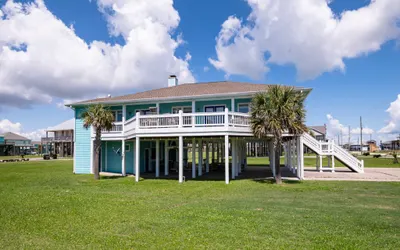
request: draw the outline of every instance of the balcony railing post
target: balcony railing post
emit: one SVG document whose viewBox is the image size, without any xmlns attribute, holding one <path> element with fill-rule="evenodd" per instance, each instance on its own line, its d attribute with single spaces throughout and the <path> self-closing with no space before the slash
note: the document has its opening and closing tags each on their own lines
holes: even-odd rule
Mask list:
<svg viewBox="0 0 400 250">
<path fill-rule="evenodd" d="M 140 112 L 136 112 L 136 131 L 138 131 L 140 126 Z"/>
<path fill-rule="evenodd" d="M 182 114 L 183 114 L 182 110 L 179 110 L 179 123 L 178 127 L 181 128 L 183 127 L 183 118 Z"/>
<path fill-rule="evenodd" d="M 229 127 L 229 123 L 228 118 L 229 120 L 228 108 L 225 108 L 224 121 L 225 119 L 224 123 L 225 121 L 225 127 Z"/>
</svg>

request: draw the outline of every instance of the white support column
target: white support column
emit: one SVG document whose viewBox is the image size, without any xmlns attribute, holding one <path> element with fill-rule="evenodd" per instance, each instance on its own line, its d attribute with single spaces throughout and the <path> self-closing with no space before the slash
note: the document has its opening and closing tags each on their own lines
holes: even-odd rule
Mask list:
<svg viewBox="0 0 400 250">
<path fill-rule="evenodd" d="M 198 176 L 202 176 L 203 160 L 203 144 L 202 139 L 199 140 L 198 151 Z"/>
<path fill-rule="evenodd" d="M 332 157 L 331 161 L 332 167 L 332 172 L 335 172 L 335 159 L 333 153 L 332 156 L 330 157 Z"/>
<path fill-rule="evenodd" d="M 270 166 L 271 171 L 273 175 L 274 177 L 275 175 L 275 171 L 273 159 L 274 156 L 273 143 L 271 139 L 270 141 L 268 141 L 269 156 Z"/>
<path fill-rule="evenodd" d="M 238 173 L 240 174 L 242 172 L 243 158 L 244 158 L 243 155 L 243 144 L 240 140 L 239 149 L 239 160 Z"/>
<path fill-rule="evenodd" d="M 220 144 L 217 140 L 216 147 L 216 149 L 217 153 L 216 151 L 217 155 L 216 153 L 217 157 L 216 155 L 216 161 L 218 165 L 220 162 Z"/>
<path fill-rule="evenodd" d="M 323 168 L 322 163 L 323 165 L 322 161 L 322 157 L 323 156 L 319 155 L 319 172 L 322 172 L 322 166 Z"/>
<path fill-rule="evenodd" d="M 235 112 L 235 102 L 234 98 L 231 98 L 231 111 L 234 112 Z"/>
<path fill-rule="evenodd" d="M 229 136 L 227 135 L 225 135 L 225 157 L 226 155 L 225 160 L 225 183 L 228 184 L 229 184 Z"/>
<path fill-rule="evenodd" d="M 140 176 L 140 138 L 138 137 L 136 137 L 135 150 L 135 181 L 138 182 L 139 182 Z"/>
<path fill-rule="evenodd" d="M 126 176 L 126 171 L 125 156 L 125 141 L 123 138 L 122 142 L 121 153 L 121 160 L 122 172 L 122 176 Z"/>
<path fill-rule="evenodd" d="M 179 136 L 179 183 L 183 183 L 183 136 Z"/>
<path fill-rule="evenodd" d="M 212 164 L 214 164 L 215 160 L 215 150 L 214 143 L 215 145 L 214 141 L 211 141 L 211 146 L 212 158 L 212 162 L 211 160 Z"/>
<path fill-rule="evenodd" d="M 164 153 L 164 172 L 165 176 L 168 176 L 169 174 L 169 155 L 168 140 L 165 140 Z"/>
<path fill-rule="evenodd" d="M 236 175 L 236 164 L 237 166 L 236 159 L 236 141 L 232 139 L 231 142 L 232 156 L 232 160 L 231 177 L 233 179 L 235 179 Z M 229 157 L 225 157 L 228 158 L 229 161 Z"/>
<path fill-rule="evenodd" d="M 193 179 L 196 178 L 196 142 L 194 137 L 192 140 L 192 177 Z"/>
<path fill-rule="evenodd" d="M 206 148 L 206 173 L 209 173 L 209 152 L 210 154 L 209 149 L 209 142 L 207 141 L 205 142 Z"/>
<path fill-rule="evenodd" d="M 296 140 L 296 146 L 297 152 L 296 150 L 297 160 L 297 165 L 296 170 L 297 174 L 296 172 L 298 178 L 301 179 L 301 159 L 300 155 L 302 155 L 300 151 L 300 137 L 297 137 Z"/>
<path fill-rule="evenodd" d="M 227 128 L 229 127 L 229 113 L 228 108 L 225 108 L 224 121 L 226 129 Z"/>
<path fill-rule="evenodd" d="M 160 141 L 158 138 L 156 141 L 156 168 L 155 177 L 158 178 L 160 174 Z"/>
<path fill-rule="evenodd" d="M 303 137 L 301 137 L 299 138 L 300 142 L 300 156 L 299 154 L 300 160 L 300 179 L 304 179 L 304 150 Z"/>
<path fill-rule="evenodd" d="M 125 129 L 126 113 L 126 105 L 123 105 L 122 108 L 122 134 L 124 134 Z"/>
<path fill-rule="evenodd" d="M 196 112 L 195 107 L 195 102 L 193 99 L 192 104 L 192 113 L 195 113 Z M 192 116 L 192 127 L 195 127 L 196 121 L 195 120 L 195 116 Z"/>
</svg>

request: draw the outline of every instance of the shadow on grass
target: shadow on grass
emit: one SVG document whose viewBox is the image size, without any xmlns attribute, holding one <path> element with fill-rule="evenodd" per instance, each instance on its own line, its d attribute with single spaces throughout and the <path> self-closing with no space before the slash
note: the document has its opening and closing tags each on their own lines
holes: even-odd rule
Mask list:
<svg viewBox="0 0 400 250">
<path fill-rule="evenodd" d="M 264 184 L 276 184 L 275 179 L 274 180 L 271 176 L 271 178 L 265 179 L 254 179 L 253 181 L 257 183 Z M 301 181 L 299 180 L 283 179 L 282 180 L 282 184 L 301 184 Z"/>
</svg>

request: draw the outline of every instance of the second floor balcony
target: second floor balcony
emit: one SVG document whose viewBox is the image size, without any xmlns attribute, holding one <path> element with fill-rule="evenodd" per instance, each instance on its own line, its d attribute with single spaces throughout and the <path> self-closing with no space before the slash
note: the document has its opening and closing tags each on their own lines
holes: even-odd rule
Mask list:
<svg viewBox="0 0 400 250">
<path fill-rule="evenodd" d="M 219 134 L 227 132 L 233 132 L 243 134 L 251 134 L 249 115 L 245 113 L 231 112 L 227 109 L 223 112 L 208 112 L 184 113 L 181 111 L 177 114 L 160 114 L 142 115 L 136 112 L 136 116 L 124 122 L 115 122 L 111 130 L 109 131 L 102 131 L 102 138 L 116 139 L 121 138 L 128 139 L 137 136 L 149 137 L 152 136 L 169 136 L 196 134 L 202 134 L 206 135 L 213 134 Z"/>
</svg>

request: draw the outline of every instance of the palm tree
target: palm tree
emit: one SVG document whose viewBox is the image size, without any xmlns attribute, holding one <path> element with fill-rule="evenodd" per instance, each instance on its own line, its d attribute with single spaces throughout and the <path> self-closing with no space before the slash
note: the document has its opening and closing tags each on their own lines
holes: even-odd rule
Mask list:
<svg viewBox="0 0 400 250">
<path fill-rule="evenodd" d="M 95 132 L 95 136 L 94 145 L 93 144 L 95 155 L 93 165 L 93 171 L 95 179 L 100 179 L 99 172 L 99 155 L 101 148 L 101 136 L 102 130 L 110 131 L 113 125 L 114 117 L 111 111 L 100 104 L 90 106 L 83 112 L 81 116 L 84 121 L 83 126 L 87 129 L 93 127 Z"/>
<path fill-rule="evenodd" d="M 291 138 L 283 137 L 284 132 L 285 133 L 295 136 L 299 136 L 308 130 L 305 124 L 304 125 L 306 110 L 305 112 L 304 103 L 305 96 L 301 91 L 297 91 L 292 87 L 278 85 L 268 86 L 266 91 L 258 93 L 253 97 L 251 107 L 251 128 L 253 133 L 256 138 L 271 138 L 273 141 L 275 157 L 275 179 L 277 184 L 281 184 L 280 158 L 282 146 L 282 142 Z"/>
</svg>

